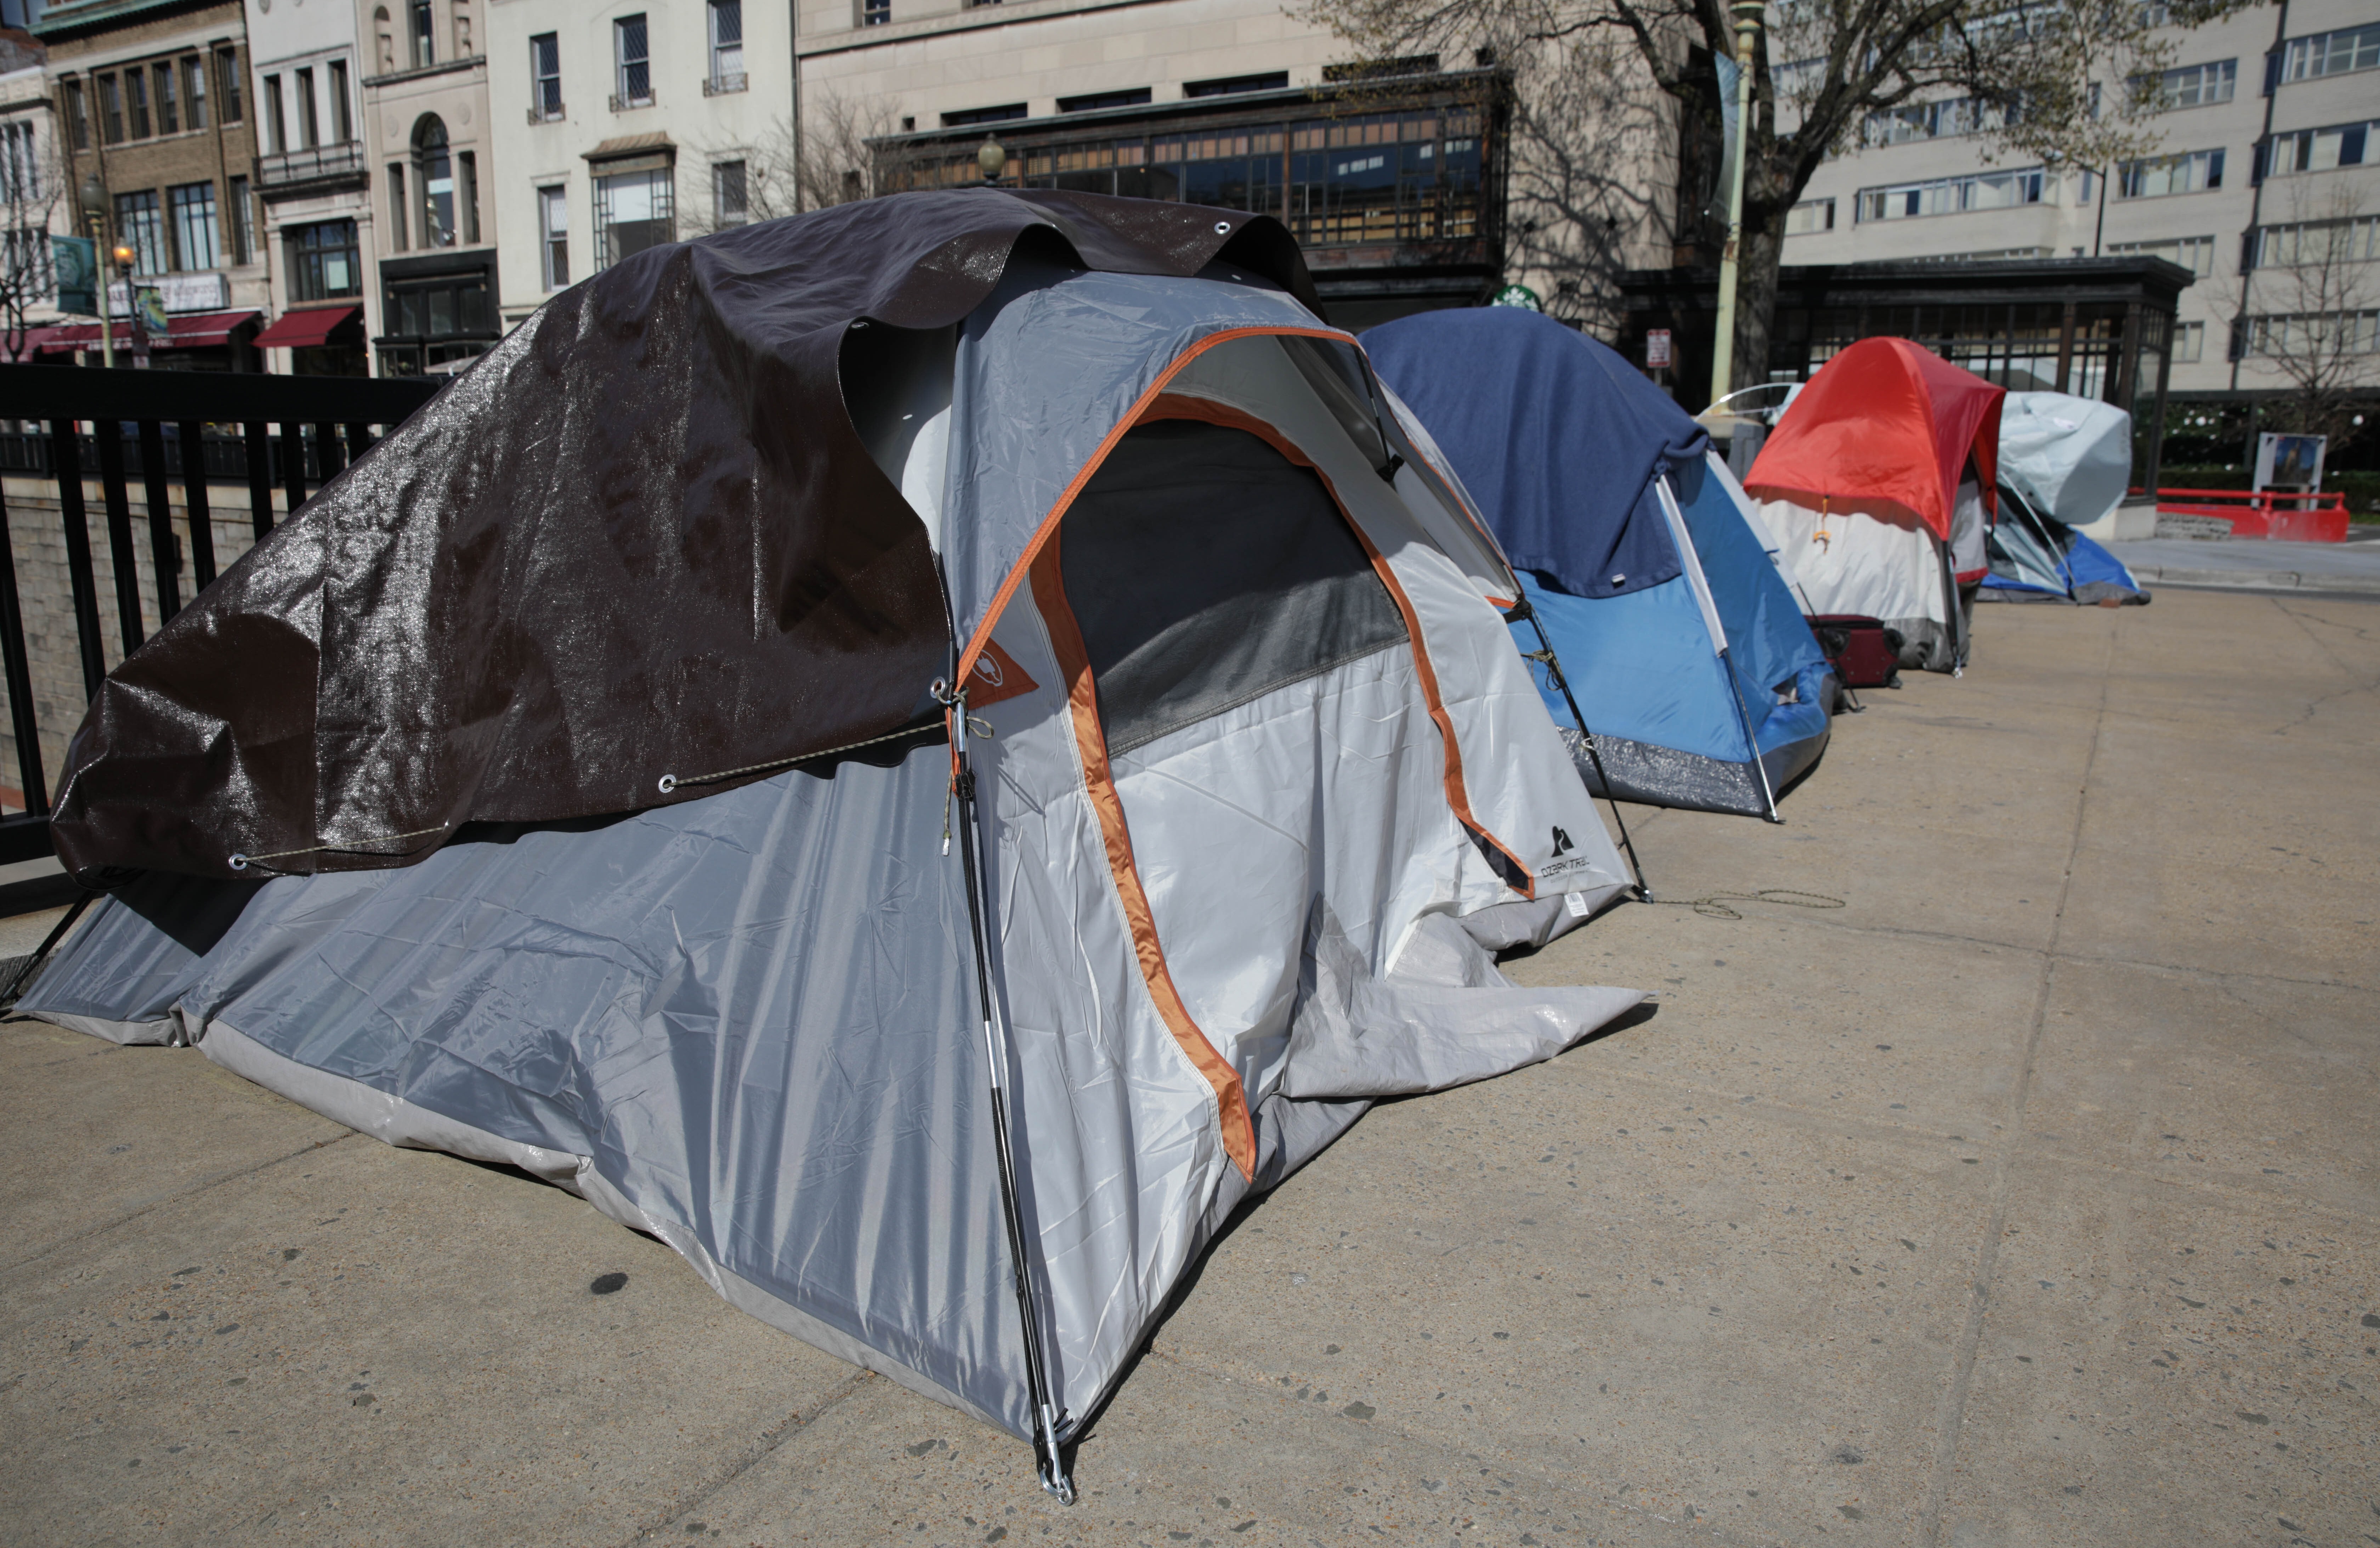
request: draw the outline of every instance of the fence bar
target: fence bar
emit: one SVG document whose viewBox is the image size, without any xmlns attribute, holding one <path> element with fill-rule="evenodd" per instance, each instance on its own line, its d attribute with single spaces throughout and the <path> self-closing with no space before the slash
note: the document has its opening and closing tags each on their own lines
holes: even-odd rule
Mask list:
<svg viewBox="0 0 2380 1548">
<path fill-rule="evenodd" d="M 180 610 L 178 578 L 181 563 L 173 526 L 162 428 L 157 421 L 139 421 L 139 433 L 152 552 L 152 575 L 158 604 L 161 628 Z"/>
<path fill-rule="evenodd" d="M 100 643 L 100 621 L 79 460 L 77 421 L 69 418 L 51 421 L 53 461 L 59 495 L 82 674 L 87 697 L 96 696 L 106 675 Z"/>
<path fill-rule="evenodd" d="M 314 426 L 319 471 L 318 487 L 328 482 L 346 465 L 340 454 L 336 427 L 334 423 L 322 422 Z"/>
<path fill-rule="evenodd" d="M 243 427 L 245 440 L 253 538 L 260 542 L 272 530 L 274 521 L 272 499 L 273 479 L 270 451 L 269 426 L 262 422 L 247 422 Z"/>
<path fill-rule="evenodd" d="M 281 422 L 284 483 L 287 515 L 295 516 L 306 498 L 304 425 L 298 421 L 285 421 Z"/>
<path fill-rule="evenodd" d="M 128 657 L 145 640 L 138 580 L 138 558 L 131 533 L 120 425 L 115 419 L 93 421 L 119 618 L 121 653 Z"/>
<path fill-rule="evenodd" d="M 212 539 L 212 518 L 207 486 L 201 421 L 185 421 L 177 422 L 195 587 L 201 591 L 216 579 L 216 566 Z"/>
<path fill-rule="evenodd" d="M 345 433 L 347 462 L 351 464 L 361 457 L 373 443 L 369 424 L 350 421 L 345 425 Z"/>
<path fill-rule="evenodd" d="M 20 783 L 27 815 L 45 814 L 48 806 L 42 749 L 30 677 L 30 664 L 24 636 L 22 612 L 13 558 L 13 542 L 6 518 L 5 494 L 0 494 L 0 671 L 4 671 L 18 752 Z"/>
</svg>

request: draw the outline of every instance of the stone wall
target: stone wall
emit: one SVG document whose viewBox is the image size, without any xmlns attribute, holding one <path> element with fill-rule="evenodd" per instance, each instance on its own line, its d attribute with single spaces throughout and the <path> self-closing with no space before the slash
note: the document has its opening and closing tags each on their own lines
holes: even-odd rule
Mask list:
<svg viewBox="0 0 2380 1548">
<path fill-rule="evenodd" d="M 67 555 L 63 508 L 53 480 L 12 475 L 0 479 L 0 496 L 6 496 L 7 539 L 17 578 L 47 790 L 54 801 L 69 741 L 83 717 L 86 703 Z M 111 672 L 125 656 L 115 588 L 115 573 L 103 494 L 95 479 L 84 484 L 85 515 L 94 579 L 103 666 Z M 212 542 L 219 573 L 252 545 L 253 530 L 245 485 L 209 484 Z M 153 635 L 160 623 L 144 493 L 136 478 L 128 492 L 145 637 Z M 18 753 L 12 706 L 0 721 L 0 801 L 9 810 L 22 810 Z M 170 509 L 181 548 L 180 601 L 187 606 L 198 588 L 191 569 L 188 519 L 177 477 L 172 482 Z M 0 702 L 6 698 L 6 683 L 0 679 Z"/>
</svg>

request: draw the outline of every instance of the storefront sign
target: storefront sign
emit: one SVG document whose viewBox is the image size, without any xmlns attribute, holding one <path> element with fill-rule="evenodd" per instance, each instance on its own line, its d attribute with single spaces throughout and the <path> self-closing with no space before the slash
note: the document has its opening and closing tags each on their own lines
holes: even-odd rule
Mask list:
<svg viewBox="0 0 2380 1548">
<path fill-rule="evenodd" d="M 1498 292 L 1490 301 L 1491 305 L 1517 308 L 1533 311 L 1543 311 L 1540 299 L 1534 290 L 1524 285 L 1511 283 Z"/>
<path fill-rule="evenodd" d="M 227 277 L 218 272 L 147 276 L 140 280 L 141 288 L 155 288 L 161 293 L 164 311 L 169 313 L 199 312 L 224 310 L 229 306 Z M 128 317 L 132 311 L 125 283 L 119 280 L 110 286 L 108 295 L 109 314 L 114 317 Z"/>
<path fill-rule="evenodd" d="M 1672 335 L 1670 329 L 1648 330 L 1646 336 L 1646 368 L 1667 368 L 1672 365 Z"/>
</svg>

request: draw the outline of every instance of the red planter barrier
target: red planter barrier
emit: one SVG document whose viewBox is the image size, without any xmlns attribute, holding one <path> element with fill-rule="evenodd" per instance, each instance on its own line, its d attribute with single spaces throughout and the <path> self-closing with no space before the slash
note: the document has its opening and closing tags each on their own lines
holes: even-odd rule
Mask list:
<svg viewBox="0 0 2380 1548">
<path fill-rule="evenodd" d="M 2204 516 L 2230 520 L 2232 537 L 2313 542 L 2344 542 L 2350 525 L 2350 513 L 2343 492 L 2297 494 L 2159 487 L 2156 510 L 2162 515 Z"/>
</svg>

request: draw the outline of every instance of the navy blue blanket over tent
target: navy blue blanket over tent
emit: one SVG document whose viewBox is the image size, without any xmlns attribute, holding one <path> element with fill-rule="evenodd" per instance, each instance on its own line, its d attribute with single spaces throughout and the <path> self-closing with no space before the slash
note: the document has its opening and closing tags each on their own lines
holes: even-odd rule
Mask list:
<svg viewBox="0 0 2380 1548">
<path fill-rule="evenodd" d="M 1658 804 L 1774 816 L 1776 795 L 1814 763 L 1826 744 L 1834 684 L 1823 654 L 1782 580 L 1740 489 L 1714 456 L 1704 430 L 1616 353 L 1540 313 L 1487 307 L 1423 313 L 1367 331 L 1363 342 L 1383 381 L 1422 420 L 1488 518 L 1549 636 L 1594 736 L 1605 780 L 1577 745 L 1581 774 L 1597 792 Z M 1568 724 L 1568 707 L 1542 663 L 1535 672 L 1558 724 Z M 1524 652 L 1536 646 L 1526 622 L 1513 626 Z"/>
</svg>

